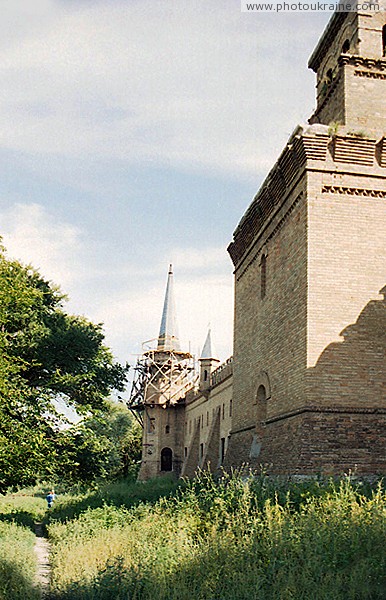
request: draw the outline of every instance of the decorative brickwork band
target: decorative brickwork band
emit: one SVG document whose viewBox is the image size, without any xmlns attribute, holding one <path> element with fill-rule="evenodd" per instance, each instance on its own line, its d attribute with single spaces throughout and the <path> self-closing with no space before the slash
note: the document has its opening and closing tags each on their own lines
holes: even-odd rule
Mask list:
<svg viewBox="0 0 386 600">
<path fill-rule="evenodd" d="M 280 414 L 265 421 L 265 425 L 266 425 L 296 416 L 306 413 L 324 413 L 347 414 L 386 414 L 386 407 L 385 409 L 378 407 L 368 407 L 364 408 L 356 407 L 338 407 L 328 406 L 324 407 L 306 406 L 290 412 Z"/>
<path fill-rule="evenodd" d="M 377 79 L 386 80 L 386 73 L 375 72 L 371 71 L 362 71 L 356 70 L 354 73 L 355 76 L 361 77 L 365 77 L 373 79 Z"/>
<path fill-rule="evenodd" d="M 327 185 L 322 187 L 322 193 L 337 194 L 353 196 L 367 197 L 382 198 L 386 198 L 386 190 L 374 190 L 370 189 L 356 188 L 336 186 L 329 186 Z"/>
</svg>

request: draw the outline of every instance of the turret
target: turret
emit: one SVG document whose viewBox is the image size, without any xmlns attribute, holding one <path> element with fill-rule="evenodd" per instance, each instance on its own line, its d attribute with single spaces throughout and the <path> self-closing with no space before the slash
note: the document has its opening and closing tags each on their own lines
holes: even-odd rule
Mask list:
<svg viewBox="0 0 386 600">
<path fill-rule="evenodd" d="M 209 329 L 205 343 L 199 360 L 200 362 L 200 376 L 199 387 L 201 391 L 206 391 L 210 386 L 210 378 L 211 374 L 217 367 L 220 362 L 218 358 L 211 339 L 211 330 Z"/>
<path fill-rule="evenodd" d="M 309 66 L 317 75 L 317 109 L 309 122 L 329 125 L 333 122 L 346 126 L 354 133 L 378 135 L 386 132 L 386 80 L 385 76 L 386 64 L 386 10 L 376 10 L 369 5 L 368 10 L 347 12 L 335 12 L 327 26 L 318 44 L 309 61 Z"/>
</svg>

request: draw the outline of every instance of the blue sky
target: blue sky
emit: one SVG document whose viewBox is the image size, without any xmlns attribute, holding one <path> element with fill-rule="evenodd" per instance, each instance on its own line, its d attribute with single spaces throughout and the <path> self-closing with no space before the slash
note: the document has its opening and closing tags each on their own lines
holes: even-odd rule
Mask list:
<svg viewBox="0 0 386 600">
<path fill-rule="evenodd" d="M 37 0 L 32 3 L 16 0 L 2 7 L 0 46 L 0 232 L 10 255 L 39 268 L 43 275 L 59 284 L 70 297 L 68 310 L 105 324 L 106 340 L 119 360 L 133 364 L 143 342 L 158 335 L 169 261 L 173 262 L 179 327 L 183 344 L 197 353 L 204 344 L 208 322 L 221 360 L 232 353 L 233 276 L 231 262 L 226 251 L 236 225 L 296 125 L 307 120 L 314 108 L 314 73 L 307 71 L 307 61 L 330 15 L 326 13 L 254 14 L 240 12 L 240 0 L 93 0 Z"/>
</svg>

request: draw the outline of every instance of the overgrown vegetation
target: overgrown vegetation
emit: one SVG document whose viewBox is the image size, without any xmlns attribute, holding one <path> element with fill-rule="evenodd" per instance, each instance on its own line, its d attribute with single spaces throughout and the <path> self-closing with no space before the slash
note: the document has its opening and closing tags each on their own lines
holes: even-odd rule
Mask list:
<svg viewBox="0 0 386 600">
<path fill-rule="evenodd" d="M 202 473 L 196 480 L 177 487 L 171 482 L 130 485 L 125 495 L 123 485 L 112 488 L 103 505 L 87 508 L 81 497 L 79 510 L 74 510 L 77 500 L 60 502 L 51 514 L 48 529 L 53 548 L 52 559 L 54 597 L 63 600 L 87 600 L 127 599 L 156 600 L 267 599 L 325 600 L 384 599 L 386 562 L 384 546 L 386 497 L 381 485 L 372 488 L 355 484 L 349 479 L 339 482 L 280 483 L 261 478 L 244 481 L 239 476 L 225 477 L 217 483 L 208 473 Z M 162 497 L 157 500 L 155 490 L 163 484 Z M 145 501 L 144 495 L 152 490 L 152 502 Z"/>
<path fill-rule="evenodd" d="M 36 572 L 36 558 L 33 548 L 35 539 L 34 530 L 34 522 L 41 519 L 45 513 L 46 505 L 44 499 L 22 493 L 0 497 L 0 600 L 37 600 L 41 597 L 33 584 Z"/>
<path fill-rule="evenodd" d="M 60 479 L 72 483 L 79 480 L 89 482 L 97 478 L 111 478 L 126 476 L 138 458 L 140 433 L 133 428 L 128 410 L 116 407 L 105 401 L 114 390 L 123 391 L 126 381 L 128 366 L 122 366 L 114 360 L 110 350 L 104 344 L 104 336 L 101 324 L 93 324 L 85 318 L 68 314 L 65 310 L 65 297 L 57 286 L 46 280 L 32 267 L 7 258 L 0 238 L 0 494 L 11 488 L 33 484 L 40 479 Z M 74 409 L 86 418 L 82 423 L 66 431 L 60 429 L 59 415 L 54 406 L 59 400 L 63 405 Z"/>
</svg>

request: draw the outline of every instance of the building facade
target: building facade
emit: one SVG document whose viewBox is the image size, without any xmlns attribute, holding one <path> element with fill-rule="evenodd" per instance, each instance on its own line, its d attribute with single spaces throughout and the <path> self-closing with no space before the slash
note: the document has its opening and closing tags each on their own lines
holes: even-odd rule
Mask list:
<svg viewBox="0 0 386 600">
<path fill-rule="evenodd" d="M 235 294 L 234 355 L 225 365 L 218 366 L 209 335 L 201 357 L 199 382 L 191 381 L 178 400 L 159 411 L 174 413 L 175 472 L 179 475 L 193 475 L 197 466 L 230 467 L 245 464 L 277 474 L 331 474 L 354 470 L 363 474 L 386 473 L 386 248 L 386 12 L 334 13 L 309 62 L 317 77 L 317 107 L 308 124 L 297 127 L 236 229 L 228 250 L 234 265 Z M 157 438 L 158 473 L 162 473 L 161 457 L 165 442 L 161 432 Z"/>
</svg>

